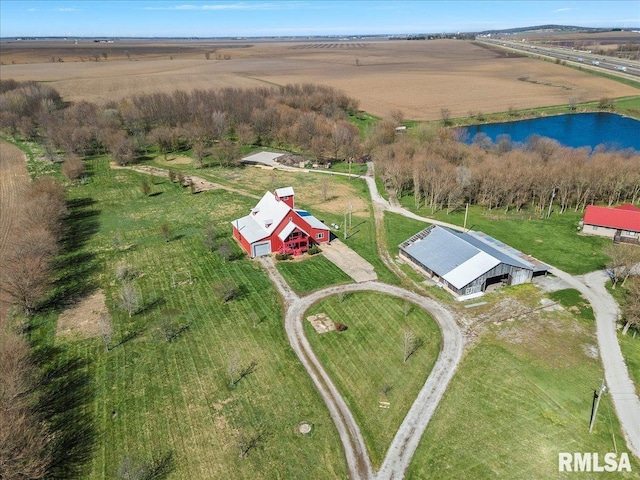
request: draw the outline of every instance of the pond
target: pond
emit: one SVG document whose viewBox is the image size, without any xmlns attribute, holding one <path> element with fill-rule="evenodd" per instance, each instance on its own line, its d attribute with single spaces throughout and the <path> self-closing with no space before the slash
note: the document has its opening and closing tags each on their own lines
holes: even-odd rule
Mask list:
<svg viewBox="0 0 640 480">
<path fill-rule="evenodd" d="M 490 138 L 492 142 L 497 143 L 502 135 L 508 135 L 514 143 L 525 143 L 530 136 L 537 135 L 554 139 L 563 145 L 576 148 L 588 146 L 593 149 L 600 145 L 608 149 L 622 150 L 630 148 L 640 152 L 640 121 L 612 113 L 584 113 L 582 114 L 569 114 L 496 124 L 475 125 L 465 128 L 468 135 L 467 143 L 472 143 L 475 137 L 480 133 L 484 134 Z"/>
</svg>

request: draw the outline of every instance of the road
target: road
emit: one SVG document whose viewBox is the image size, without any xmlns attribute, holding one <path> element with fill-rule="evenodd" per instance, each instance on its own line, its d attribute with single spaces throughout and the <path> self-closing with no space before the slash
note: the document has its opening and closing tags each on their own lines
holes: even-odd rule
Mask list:
<svg viewBox="0 0 640 480">
<path fill-rule="evenodd" d="M 476 41 L 517 51 L 524 52 L 529 55 L 541 57 L 546 57 L 574 63 L 586 68 L 598 71 L 605 71 L 609 73 L 631 78 L 640 76 L 640 62 L 593 54 L 587 51 L 582 51 L 569 48 L 542 46 L 537 44 L 535 45 L 525 42 L 518 42 L 501 39 L 477 38 Z"/>
</svg>

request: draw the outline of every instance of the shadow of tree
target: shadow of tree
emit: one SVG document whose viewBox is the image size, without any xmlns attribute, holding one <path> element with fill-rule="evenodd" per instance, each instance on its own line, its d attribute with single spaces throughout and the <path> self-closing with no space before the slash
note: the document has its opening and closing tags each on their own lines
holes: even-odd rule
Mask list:
<svg viewBox="0 0 640 480">
<path fill-rule="evenodd" d="M 63 479 L 78 478 L 85 474 L 89 460 L 91 459 L 97 442 L 97 430 L 90 406 L 95 398 L 95 389 L 89 370 L 89 361 L 81 358 L 67 350 L 57 347 L 41 347 L 36 350 L 36 361 L 43 371 L 39 386 L 40 396 L 37 409 L 38 416 L 49 426 L 51 442 L 50 446 L 52 461 L 47 472 L 47 479 Z"/>
<path fill-rule="evenodd" d="M 84 296 L 95 290 L 96 286 L 92 279 L 97 267 L 94 254 L 82 251 L 84 245 L 99 229 L 99 222 L 98 218 L 100 211 L 94 208 L 95 201 L 90 198 L 81 198 L 68 201 L 67 206 L 69 212 L 66 221 L 64 235 L 60 243 L 62 251 L 57 257 L 53 267 L 57 275 L 51 297 L 40 306 L 44 309 L 54 309 L 61 308 L 72 299 Z"/>
</svg>

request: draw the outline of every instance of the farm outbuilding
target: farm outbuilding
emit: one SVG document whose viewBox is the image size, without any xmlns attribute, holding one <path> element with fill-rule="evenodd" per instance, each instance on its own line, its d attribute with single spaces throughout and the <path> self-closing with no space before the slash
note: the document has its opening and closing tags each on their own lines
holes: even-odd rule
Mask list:
<svg viewBox="0 0 640 480">
<path fill-rule="evenodd" d="M 330 229 L 322 222 L 305 210 L 296 209 L 294 203 L 295 197 L 293 187 L 277 188 L 274 193 L 266 192 L 262 198 L 247 216 L 232 221 L 234 237 L 251 258 L 276 253 L 296 255 L 304 253 L 314 244 L 330 242 Z"/>
<path fill-rule="evenodd" d="M 481 232 L 460 233 L 447 228 L 432 225 L 399 245 L 401 258 L 451 292 L 460 301 L 480 296 L 492 285 L 517 285 L 531 281 L 533 276 L 547 273 L 548 266 Z"/>
<path fill-rule="evenodd" d="M 608 237 L 616 241 L 631 243 L 640 243 L 640 208 L 630 204 L 624 204 L 613 208 L 590 205 L 586 209 L 583 219 L 582 232 L 585 234 Z"/>
</svg>

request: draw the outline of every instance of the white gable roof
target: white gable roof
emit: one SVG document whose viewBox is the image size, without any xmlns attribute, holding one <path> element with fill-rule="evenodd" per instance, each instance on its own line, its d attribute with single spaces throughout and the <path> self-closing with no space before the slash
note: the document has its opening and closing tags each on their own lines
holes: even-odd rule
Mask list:
<svg viewBox="0 0 640 480">
<path fill-rule="evenodd" d="M 297 228 L 303 232 L 308 236 L 309 236 L 308 232 L 301 228 L 293 222 L 289 222 L 285 227 L 278 235 L 279 239 L 283 241 Z"/>
<path fill-rule="evenodd" d="M 251 243 L 271 235 L 276 228 L 282 221 L 291 209 L 286 203 L 278 201 L 272 192 L 266 192 L 262 198 L 254 208 L 250 214 L 232 222 L 244 238 Z"/>
<path fill-rule="evenodd" d="M 463 287 L 469 283 L 487 272 L 501 263 L 499 260 L 483 251 L 478 251 L 478 253 L 460 265 L 456 267 L 443 276 L 445 280 L 459 289 Z"/>
<path fill-rule="evenodd" d="M 294 196 L 294 191 L 292 187 L 282 187 L 284 188 L 279 188 L 275 190 L 276 195 L 280 198 L 292 196 Z"/>
</svg>

